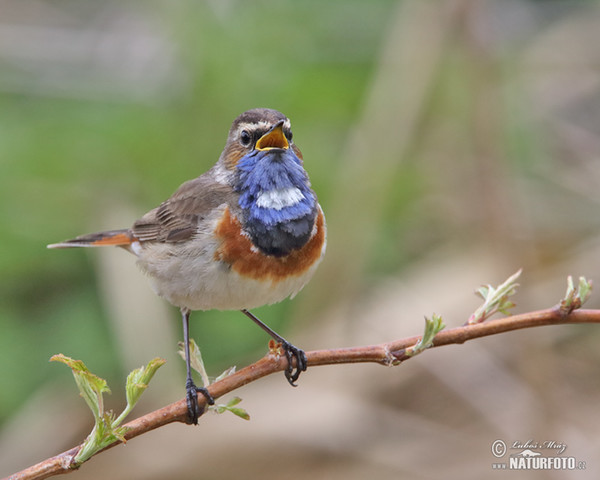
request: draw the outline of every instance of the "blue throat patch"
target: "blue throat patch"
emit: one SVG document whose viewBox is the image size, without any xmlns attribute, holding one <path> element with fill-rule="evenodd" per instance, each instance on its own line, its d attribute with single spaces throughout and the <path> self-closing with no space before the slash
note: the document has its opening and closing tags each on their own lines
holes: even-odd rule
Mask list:
<svg viewBox="0 0 600 480">
<path fill-rule="evenodd" d="M 254 244 L 266 255 L 282 256 L 287 255 L 293 250 L 301 248 L 309 240 L 317 213 L 317 201 L 314 193 L 310 188 L 310 182 L 299 158 L 290 150 L 280 150 L 254 151 L 241 158 L 237 166 L 237 179 L 233 189 L 240 194 L 239 204 L 243 211 L 243 226 L 250 236 Z M 293 200 L 269 207 L 261 200 L 261 196 L 275 194 L 287 189 L 295 191 Z"/>
</svg>

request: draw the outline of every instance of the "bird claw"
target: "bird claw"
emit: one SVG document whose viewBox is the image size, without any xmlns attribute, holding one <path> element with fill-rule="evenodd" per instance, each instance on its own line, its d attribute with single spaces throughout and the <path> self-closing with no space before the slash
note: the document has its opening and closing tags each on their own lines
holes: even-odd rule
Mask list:
<svg viewBox="0 0 600 480">
<path fill-rule="evenodd" d="M 188 417 L 189 423 L 196 425 L 198 424 L 198 419 L 204 412 L 204 408 L 200 408 L 198 401 L 198 393 L 202 393 L 206 399 L 207 403 L 211 405 L 215 404 L 214 399 L 205 387 L 198 387 L 193 383 L 192 379 L 188 379 L 186 383 L 186 398 L 188 413 Z"/>
<path fill-rule="evenodd" d="M 302 372 L 307 370 L 307 360 L 305 352 L 286 341 L 281 343 L 281 347 L 285 354 L 288 364 L 288 365 L 284 373 L 286 378 L 290 385 L 296 387 L 296 382 Z M 296 367 L 293 366 L 293 359 L 296 359 Z"/>
<path fill-rule="evenodd" d="M 261 321 L 247 309 L 240 310 L 261 328 L 270 335 L 272 339 L 269 345 L 270 350 L 273 350 L 276 344 L 278 343 L 283 351 L 287 360 L 288 365 L 284 373 L 287 380 L 293 387 L 297 386 L 295 383 L 298 379 L 301 373 L 307 369 L 307 360 L 305 352 L 291 344 Z M 294 358 L 296 361 L 295 369 L 293 363 Z"/>
</svg>

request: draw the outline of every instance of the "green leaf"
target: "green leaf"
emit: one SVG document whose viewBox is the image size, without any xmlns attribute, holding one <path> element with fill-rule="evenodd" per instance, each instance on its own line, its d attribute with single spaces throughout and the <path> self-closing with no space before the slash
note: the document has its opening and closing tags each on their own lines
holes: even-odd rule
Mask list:
<svg viewBox="0 0 600 480">
<path fill-rule="evenodd" d="M 243 400 L 238 397 L 233 397 L 226 405 L 220 404 L 208 407 L 208 408 L 218 414 L 221 414 L 228 411 L 237 416 L 245 420 L 250 420 L 250 416 L 246 410 L 235 406 L 239 404 Z"/>
<path fill-rule="evenodd" d="M 509 310 L 515 306 L 513 302 L 509 300 L 509 297 L 514 295 L 518 286 L 517 280 L 521 274 L 522 270 L 519 270 L 511 276 L 502 284 L 495 288 L 490 285 L 485 285 L 476 290 L 476 294 L 484 300 L 483 304 L 471 315 L 466 324 L 474 324 L 483 322 L 497 312 L 500 312 L 506 315 L 510 314 Z"/>
<path fill-rule="evenodd" d="M 242 400 L 241 398 L 236 396 L 237 397 L 233 397 L 227 404 L 228 407 L 232 407 L 240 403 Z"/>
<path fill-rule="evenodd" d="M 201 387 L 208 387 L 211 383 L 205 368 L 200 349 L 193 339 L 190 339 L 190 364 L 191 368 L 199 373 L 201 377 Z M 183 341 L 178 343 L 179 348 L 178 352 L 181 357 L 185 360 L 185 347 Z"/>
<path fill-rule="evenodd" d="M 102 417 L 95 425 L 92 431 L 88 436 L 74 459 L 74 464 L 79 465 L 86 461 L 99 451 L 103 449 L 117 441 L 126 442 L 125 435 L 127 431 L 127 427 L 114 427 L 114 416 L 111 412 L 107 412 Z"/>
<path fill-rule="evenodd" d="M 228 410 L 235 415 L 245 420 L 250 420 L 250 416 L 247 411 L 241 408 L 229 408 Z"/>
<path fill-rule="evenodd" d="M 215 380 L 215 382 L 219 381 L 235 373 L 236 371 L 236 366 L 232 366 L 219 375 Z"/>
<path fill-rule="evenodd" d="M 489 291 L 491 287 L 485 286 L 481 286 L 476 292 L 481 298 L 485 300 L 487 298 Z"/>
<path fill-rule="evenodd" d="M 405 353 L 405 357 L 412 357 L 420 353 L 433 345 L 433 341 L 435 337 L 441 330 L 445 328 L 445 326 L 440 315 L 433 314 L 431 319 L 425 318 L 425 327 L 423 335 L 419 341 L 413 346 L 406 348 Z"/>
<path fill-rule="evenodd" d="M 593 286 L 593 280 L 586 281 L 588 280 L 584 277 L 579 277 L 579 285 L 578 289 L 579 295 L 581 302 L 581 306 L 588 300 L 591 295 Z"/>
<path fill-rule="evenodd" d="M 563 314 L 569 314 L 574 310 L 580 308 L 590 297 L 593 285 L 593 281 L 589 281 L 584 277 L 580 277 L 577 290 L 574 285 L 572 276 L 568 276 L 567 281 L 567 289 L 564 297 L 558 306 Z"/>
<path fill-rule="evenodd" d="M 134 370 L 128 375 L 126 385 L 126 391 L 127 403 L 132 406 L 136 404 L 142 394 L 148 386 L 150 381 L 158 369 L 167 362 L 163 359 L 159 358 L 154 358 L 145 366 L 143 366 Z"/>
<path fill-rule="evenodd" d="M 103 393 L 110 393 L 106 380 L 92 374 L 82 361 L 73 359 L 62 354 L 58 354 L 51 357 L 49 361 L 57 361 L 68 365 L 71 369 L 80 393 L 83 398 L 92 412 L 96 421 L 103 415 Z"/>
<path fill-rule="evenodd" d="M 110 391 L 105 380 L 91 373 L 82 361 L 73 359 L 61 354 L 53 355 L 50 360 L 64 363 L 71 368 L 80 393 L 90 408 L 94 416 L 95 424 L 73 461 L 74 466 L 78 466 L 99 451 L 117 441 L 125 442 L 126 427 L 118 426 L 131 411 L 159 367 L 164 364 L 165 360 L 158 358 L 151 360 L 145 367 L 141 367 L 128 374 L 126 387 L 127 405 L 117 419 L 112 412 L 104 412 L 102 394 Z"/>
</svg>

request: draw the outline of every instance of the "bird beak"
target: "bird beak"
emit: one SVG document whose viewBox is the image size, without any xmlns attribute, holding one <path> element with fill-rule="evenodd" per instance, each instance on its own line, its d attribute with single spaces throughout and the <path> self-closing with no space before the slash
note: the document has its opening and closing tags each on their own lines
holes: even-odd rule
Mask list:
<svg viewBox="0 0 600 480">
<path fill-rule="evenodd" d="M 264 135 L 256 142 L 255 149 L 262 151 L 273 149 L 289 149 L 289 143 L 283 131 L 283 125 L 284 121 L 282 120 L 274 126 Z"/>
</svg>

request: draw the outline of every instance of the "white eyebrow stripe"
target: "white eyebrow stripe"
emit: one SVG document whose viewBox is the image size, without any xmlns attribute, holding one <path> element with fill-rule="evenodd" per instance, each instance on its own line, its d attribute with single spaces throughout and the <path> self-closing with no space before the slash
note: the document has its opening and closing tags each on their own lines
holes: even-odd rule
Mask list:
<svg viewBox="0 0 600 480">
<path fill-rule="evenodd" d="M 256 122 L 248 122 L 240 123 L 237 130 L 248 129 L 254 131 L 260 129 L 268 129 L 272 128 L 274 124 L 272 122 L 268 122 L 263 120 Z M 289 119 L 285 119 L 283 126 L 284 129 L 291 129 L 291 123 Z"/>
<path fill-rule="evenodd" d="M 304 194 L 296 187 L 285 187 L 287 188 L 282 188 L 264 191 L 260 192 L 256 200 L 256 204 L 258 207 L 278 210 L 297 204 L 305 198 Z"/>
</svg>

